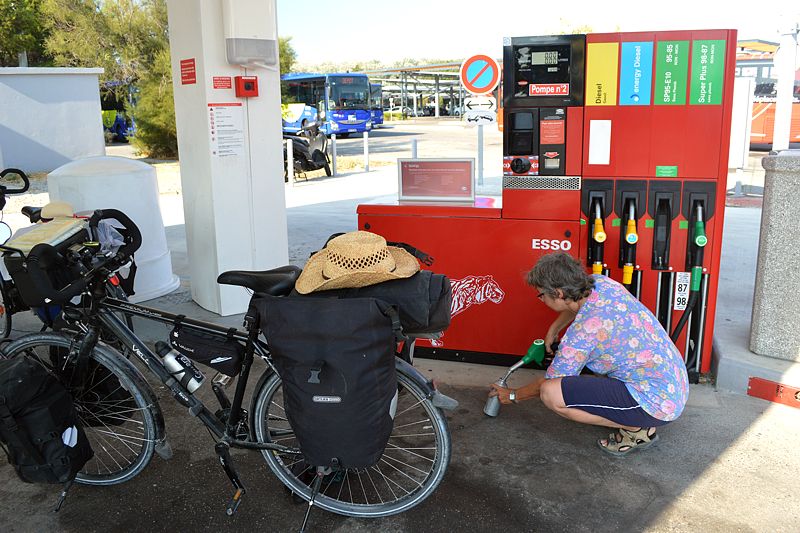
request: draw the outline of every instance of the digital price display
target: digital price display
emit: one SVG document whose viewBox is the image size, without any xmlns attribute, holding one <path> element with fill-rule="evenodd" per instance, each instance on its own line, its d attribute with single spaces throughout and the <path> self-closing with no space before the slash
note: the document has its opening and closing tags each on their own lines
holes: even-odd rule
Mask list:
<svg viewBox="0 0 800 533">
<path fill-rule="evenodd" d="M 538 51 L 532 52 L 531 57 L 531 65 L 538 66 L 550 65 L 554 65 L 558 64 L 559 55 L 558 51 L 552 50 L 550 51 Z"/>
</svg>

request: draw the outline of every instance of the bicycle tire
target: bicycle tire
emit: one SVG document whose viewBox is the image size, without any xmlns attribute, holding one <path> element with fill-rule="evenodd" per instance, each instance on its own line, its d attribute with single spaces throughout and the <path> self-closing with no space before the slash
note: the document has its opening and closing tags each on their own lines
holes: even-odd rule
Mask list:
<svg viewBox="0 0 800 533">
<path fill-rule="evenodd" d="M 0 339 L 5 339 L 9 337 L 12 329 L 12 312 L 6 299 L 6 290 L 0 290 Z"/>
<path fill-rule="evenodd" d="M 23 337 L 9 344 L 4 351 L 7 358 L 19 356 L 33 357 L 60 379 L 70 392 L 81 422 L 94 452 L 94 457 L 87 462 L 75 478 L 77 483 L 89 485 L 114 485 L 130 480 L 141 472 L 151 460 L 154 451 L 156 436 L 156 417 L 149 399 L 155 397 L 147 384 L 135 368 L 132 363 L 108 347 L 98 344 L 91 354 L 90 368 L 87 372 L 88 389 L 79 391 L 69 383 L 68 371 L 56 370 L 51 354 L 65 353 L 58 350 L 69 350 L 74 343 L 68 336 L 53 333 L 35 333 Z"/>
<path fill-rule="evenodd" d="M 350 469 L 342 473 L 327 475 L 314 502 L 316 506 L 341 515 L 369 518 L 390 516 L 410 509 L 430 496 L 442 481 L 450 459 L 451 445 L 445 415 L 427 399 L 424 391 L 402 371 L 398 370 L 398 404 L 393 431 L 383 455 L 377 464 L 367 469 Z M 281 381 L 276 373 L 262 380 L 254 393 L 251 411 L 253 415 L 253 435 L 257 442 L 275 442 L 297 448 L 297 442 L 285 417 L 281 415 L 283 408 Z M 270 469 L 289 490 L 306 501 L 311 498 L 312 467 L 303 468 L 302 457 L 265 450 L 262 454 Z M 433 437 L 433 448 L 417 441 L 410 447 L 397 446 L 403 437 L 415 436 L 403 433 L 407 428 L 421 424 L 424 431 L 433 430 L 417 436 Z M 420 415 L 405 415 L 418 405 L 425 418 L 408 422 Z M 428 464 L 432 466 L 426 471 L 416 467 Z M 401 471 L 398 466 L 408 466 L 410 473 Z M 401 453 L 403 459 L 398 459 L 393 453 Z M 387 502 L 390 494 L 395 498 Z"/>
</svg>

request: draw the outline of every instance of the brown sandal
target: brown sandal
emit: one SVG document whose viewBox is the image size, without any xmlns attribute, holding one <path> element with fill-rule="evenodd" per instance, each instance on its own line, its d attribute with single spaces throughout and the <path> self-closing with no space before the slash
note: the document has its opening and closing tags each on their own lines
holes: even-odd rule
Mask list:
<svg viewBox="0 0 800 533">
<path fill-rule="evenodd" d="M 637 449 L 645 449 L 658 441 L 659 437 L 656 433 L 656 428 L 640 428 L 639 430 L 633 431 L 621 429 L 614 433 L 609 434 L 608 439 L 598 439 L 596 442 L 599 448 L 605 452 L 616 457 L 622 457 L 626 456 L 631 452 Z"/>
</svg>

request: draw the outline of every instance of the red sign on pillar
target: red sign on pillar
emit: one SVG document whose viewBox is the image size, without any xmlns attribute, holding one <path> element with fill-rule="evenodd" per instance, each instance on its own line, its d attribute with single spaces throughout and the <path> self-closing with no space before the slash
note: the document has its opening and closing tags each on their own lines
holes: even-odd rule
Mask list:
<svg viewBox="0 0 800 533">
<path fill-rule="evenodd" d="M 194 57 L 189 59 L 185 59 L 180 61 L 181 78 L 181 85 L 196 84 L 196 62 Z"/>
</svg>

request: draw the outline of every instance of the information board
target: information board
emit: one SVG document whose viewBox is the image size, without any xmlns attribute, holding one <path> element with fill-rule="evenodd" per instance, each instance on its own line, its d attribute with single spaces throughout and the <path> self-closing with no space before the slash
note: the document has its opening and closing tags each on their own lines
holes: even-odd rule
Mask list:
<svg viewBox="0 0 800 533">
<path fill-rule="evenodd" d="M 398 159 L 399 201 L 422 201 L 455 202 L 461 203 L 474 201 L 474 159 Z"/>
</svg>

